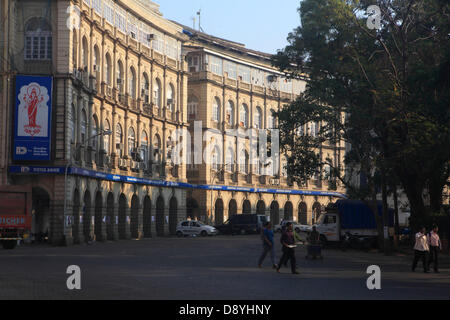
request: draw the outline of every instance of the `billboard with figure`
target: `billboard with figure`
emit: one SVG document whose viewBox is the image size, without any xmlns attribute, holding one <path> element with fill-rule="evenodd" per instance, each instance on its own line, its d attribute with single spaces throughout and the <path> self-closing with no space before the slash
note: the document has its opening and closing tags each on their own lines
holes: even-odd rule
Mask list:
<svg viewBox="0 0 450 320">
<path fill-rule="evenodd" d="M 51 119 L 52 97 L 52 77 L 30 76 L 18 75 L 16 78 L 16 84 L 14 144 L 13 156 L 15 160 L 30 160 L 43 161 L 50 160 L 51 134 Z"/>
</svg>

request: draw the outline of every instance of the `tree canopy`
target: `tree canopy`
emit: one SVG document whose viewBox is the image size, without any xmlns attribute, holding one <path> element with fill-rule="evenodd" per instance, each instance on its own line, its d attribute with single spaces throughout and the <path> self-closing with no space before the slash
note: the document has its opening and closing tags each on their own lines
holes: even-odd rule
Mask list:
<svg viewBox="0 0 450 320">
<path fill-rule="evenodd" d="M 363 199 L 373 198 L 380 176 L 389 178 L 403 187 L 410 203 L 412 218 L 420 221 L 426 213 L 422 195 L 426 188 L 438 207 L 441 202 L 442 189 L 448 180 L 450 171 L 450 113 L 449 102 L 450 44 L 450 6 L 446 0 L 303 0 L 299 9 L 302 24 L 288 35 L 289 45 L 274 56 L 273 63 L 289 77 L 303 79 L 307 84 L 306 89 L 297 100 L 283 108 L 277 115 L 279 117 L 281 144 L 289 154 L 288 169 L 293 179 L 303 182 L 319 171 L 323 172 L 324 165 L 331 166 L 331 175 L 346 185 L 351 195 Z M 345 170 L 329 159 L 323 159 L 318 151 L 324 141 L 335 143 L 340 140 L 346 142 L 350 147 L 345 157 Z M 369 28 L 368 18 L 378 18 L 368 16 L 367 7 L 376 4 L 381 11 L 379 28 Z M 322 123 L 317 135 L 301 134 L 301 127 L 311 122 Z M 361 174 L 367 179 L 367 186 L 356 188 L 352 181 Z"/>
</svg>

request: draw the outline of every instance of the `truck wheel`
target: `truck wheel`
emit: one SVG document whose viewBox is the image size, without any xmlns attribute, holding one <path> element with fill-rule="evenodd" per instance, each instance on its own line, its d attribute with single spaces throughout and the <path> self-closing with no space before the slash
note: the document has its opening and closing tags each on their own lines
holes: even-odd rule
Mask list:
<svg viewBox="0 0 450 320">
<path fill-rule="evenodd" d="M 14 249 L 17 243 L 18 242 L 14 240 L 10 240 L 8 241 L 3 241 L 3 243 L 2 244 L 4 249 L 9 250 L 10 250 Z"/>
<path fill-rule="evenodd" d="M 245 235 L 246 234 L 246 230 L 245 229 L 241 229 L 240 232 L 241 235 Z"/>
<path fill-rule="evenodd" d="M 207 232 L 206 231 L 202 231 L 201 234 L 202 237 L 206 237 L 207 236 Z"/>
</svg>

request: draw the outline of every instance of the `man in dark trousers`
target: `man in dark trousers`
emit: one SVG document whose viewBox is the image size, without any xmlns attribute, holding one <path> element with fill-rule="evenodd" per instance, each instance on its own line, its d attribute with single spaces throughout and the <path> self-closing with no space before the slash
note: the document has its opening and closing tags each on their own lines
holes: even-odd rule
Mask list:
<svg viewBox="0 0 450 320">
<path fill-rule="evenodd" d="M 414 248 L 415 253 L 412 267 L 412 271 L 414 272 L 417 266 L 418 260 L 422 260 L 424 272 L 428 274 L 428 265 L 427 260 L 429 251 L 428 238 L 426 234 L 426 230 L 425 227 L 422 227 L 415 237 L 416 240 Z"/>
<path fill-rule="evenodd" d="M 291 270 L 293 274 L 299 274 L 296 270 L 295 247 L 295 243 L 293 231 L 293 226 L 291 222 L 286 223 L 286 229 L 283 233 L 281 238 L 282 248 L 283 254 L 281 258 L 277 268 L 277 272 L 280 272 L 280 267 L 286 262 L 284 261 L 290 260 L 291 266 Z"/>
<path fill-rule="evenodd" d="M 438 263 L 438 259 L 439 253 L 442 248 L 442 246 L 439 235 L 438 234 L 438 226 L 434 225 L 432 230 L 429 234 L 428 239 L 429 248 L 430 252 L 430 258 L 428 262 L 428 270 L 430 270 L 430 266 L 432 262 L 434 265 L 434 272 L 439 273 Z"/>
<path fill-rule="evenodd" d="M 273 232 L 271 229 L 271 223 L 267 221 L 264 225 L 264 228 L 262 232 L 261 236 L 263 243 L 263 251 L 258 261 L 258 267 L 261 268 L 264 260 L 266 256 L 270 251 L 271 254 L 271 261 L 274 269 L 278 267 L 275 263 L 275 258 L 274 241 L 273 236 L 274 238 Z"/>
</svg>

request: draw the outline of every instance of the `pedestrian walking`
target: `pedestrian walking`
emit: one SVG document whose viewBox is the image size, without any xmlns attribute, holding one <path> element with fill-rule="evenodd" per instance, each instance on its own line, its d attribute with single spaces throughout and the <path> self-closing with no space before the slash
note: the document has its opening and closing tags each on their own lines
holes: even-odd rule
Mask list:
<svg viewBox="0 0 450 320">
<path fill-rule="evenodd" d="M 425 227 L 422 227 L 419 232 L 415 235 L 415 242 L 414 251 L 415 251 L 413 263 L 412 267 L 412 271 L 415 272 L 416 267 L 419 260 L 422 260 L 424 271 L 426 273 L 428 273 L 428 266 L 427 261 L 429 249 L 428 240 Z"/>
<path fill-rule="evenodd" d="M 439 273 L 438 264 L 439 257 L 439 253 L 442 249 L 442 245 L 438 233 L 439 230 L 437 225 L 434 225 L 432 230 L 429 234 L 428 239 L 430 254 L 428 266 L 428 271 L 430 268 L 431 263 L 433 263 L 435 273 Z"/>
<path fill-rule="evenodd" d="M 270 252 L 270 254 L 272 265 L 274 269 L 278 267 L 275 263 L 274 237 L 273 231 L 271 227 L 271 223 L 267 221 L 264 225 L 264 227 L 261 235 L 263 243 L 263 251 L 259 259 L 258 264 L 259 268 L 261 268 L 264 260 L 269 252 Z"/>
<path fill-rule="evenodd" d="M 303 242 L 303 240 L 300 236 L 295 230 L 294 228 L 293 231 L 294 243 L 301 242 Z M 284 267 L 288 267 L 289 257 L 284 263 Z"/>
<path fill-rule="evenodd" d="M 295 246 L 295 241 L 293 231 L 293 226 L 291 222 L 286 223 L 286 231 L 282 235 L 281 239 L 282 247 L 283 254 L 281 258 L 277 268 L 277 272 L 280 272 L 280 268 L 284 263 L 285 261 L 290 260 L 291 266 L 291 272 L 294 274 L 299 274 L 296 269 Z"/>
</svg>

